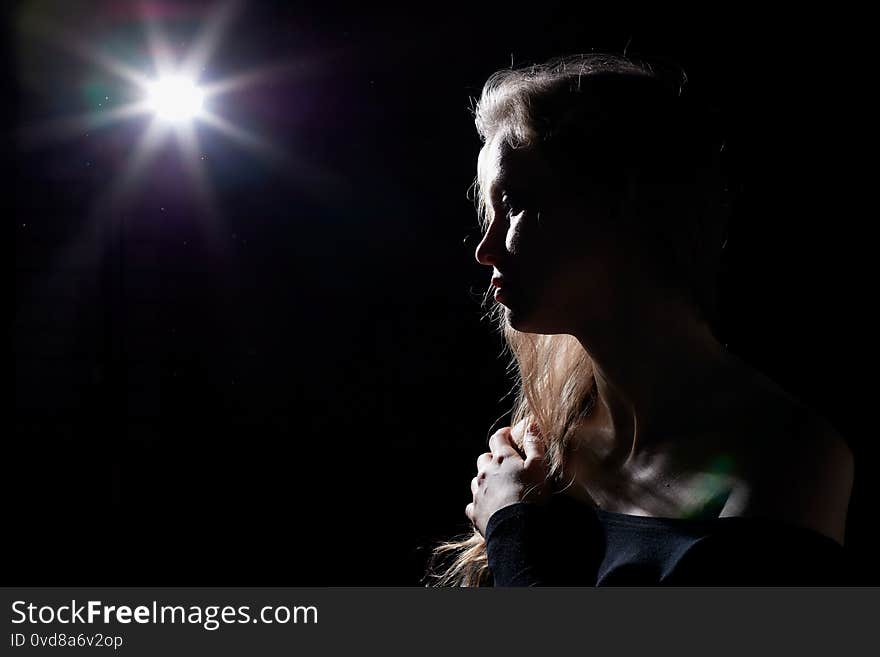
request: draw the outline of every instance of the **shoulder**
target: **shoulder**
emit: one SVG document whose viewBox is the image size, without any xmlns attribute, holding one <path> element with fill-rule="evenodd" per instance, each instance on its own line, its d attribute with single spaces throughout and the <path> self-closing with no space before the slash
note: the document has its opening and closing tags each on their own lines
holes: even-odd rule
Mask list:
<svg viewBox="0 0 880 657">
<path fill-rule="evenodd" d="M 760 445 L 755 445 L 752 455 L 754 466 L 748 479 L 744 482 L 746 503 L 740 515 L 767 517 L 807 528 L 829 537 L 842 545 L 844 541 L 847 514 L 854 476 L 854 456 L 847 442 L 825 417 L 797 400 L 787 399 L 780 402 L 782 412 L 789 415 L 790 421 L 776 426 L 780 434 Z"/>
</svg>

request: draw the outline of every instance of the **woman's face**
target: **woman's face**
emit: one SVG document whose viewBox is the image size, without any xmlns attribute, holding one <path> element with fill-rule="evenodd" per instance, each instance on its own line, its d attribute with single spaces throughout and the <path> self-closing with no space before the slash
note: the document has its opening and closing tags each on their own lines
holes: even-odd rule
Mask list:
<svg viewBox="0 0 880 657">
<path fill-rule="evenodd" d="M 600 227 L 610 225 L 597 203 L 591 203 L 590 195 L 580 188 L 578 195 L 556 175 L 544 155 L 535 146 L 512 149 L 501 139 L 493 139 L 480 152 L 479 167 L 485 184 L 490 224 L 475 252 L 476 261 L 492 268 L 492 278 L 500 278 L 501 286 L 495 297 L 506 309 L 506 317 L 511 326 L 519 331 L 544 334 L 573 333 L 578 327 L 608 320 L 612 300 L 624 293 L 619 239 Z"/>
</svg>

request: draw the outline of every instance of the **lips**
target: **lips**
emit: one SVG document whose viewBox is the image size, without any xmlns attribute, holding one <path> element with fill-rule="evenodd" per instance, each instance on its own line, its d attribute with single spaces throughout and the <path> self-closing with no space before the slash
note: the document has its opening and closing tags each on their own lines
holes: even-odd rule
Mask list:
<svg viewBox="0 0 880 657">
<path fill-rule="evenodd" d="M 502 304 L 506 301 L 509 291 L 508 286 L 508 282 L 505 277 L 494 277 L 490 280 L 493 287 L 494 285 L 494 299 Z"/>
</svg>

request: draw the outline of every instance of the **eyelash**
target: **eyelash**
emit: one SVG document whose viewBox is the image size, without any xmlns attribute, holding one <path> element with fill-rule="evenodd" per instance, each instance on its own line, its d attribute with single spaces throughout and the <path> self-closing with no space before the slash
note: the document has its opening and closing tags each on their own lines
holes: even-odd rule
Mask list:
<svg viewBox="0 0 880 657">
<path fill-rule="evenodd" d="M 515 210 L 519 211 L 515 214 L 519 214 L 523 212 L 525 208 L 522 208 L 514 204 L 509 203 L 507 200 L 502 199 L 501 205 L 504 210 L 504 216 L 510 219 L 511 213 Z"/>
</svg>

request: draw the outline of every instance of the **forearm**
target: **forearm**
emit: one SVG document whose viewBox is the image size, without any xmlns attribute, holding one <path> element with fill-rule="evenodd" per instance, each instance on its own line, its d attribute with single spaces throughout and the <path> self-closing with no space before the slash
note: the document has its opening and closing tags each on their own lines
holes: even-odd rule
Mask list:
<svg viewBox="0 0 880 657">
<path fill-rule="evenodd" d="M 486 535 L 488 562 L 493 575 L 494 587 L 549 586 L 551 580 L 546 572 L 548 561 L 546 553 L 546 538 L 543 531 L 545 523 L 539 508 L 531 502 L 521 502 L 501 508 L 494 513 L 487 524 Z"/>
<path fill-rule="evenodd" d="M 521 502 L 501 508 L 490 517 L 486 530 L 487 555 L 495 586 L 505 587 L 534 586 L 595 586 L 598 549 L 597 540 L 598 534 L 593 515 L 580 502 L 559 495 L 548 504 Z"/>
</svg>

